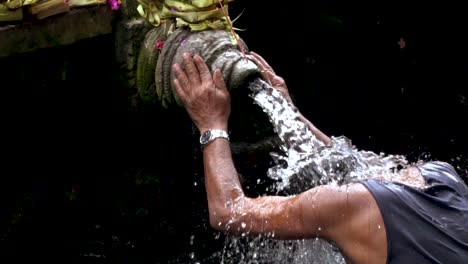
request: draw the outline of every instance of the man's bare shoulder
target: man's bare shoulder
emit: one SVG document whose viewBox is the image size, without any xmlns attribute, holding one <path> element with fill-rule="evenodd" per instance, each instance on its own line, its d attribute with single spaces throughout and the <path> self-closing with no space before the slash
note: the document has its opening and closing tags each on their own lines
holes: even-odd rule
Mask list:
<svg viewBox="0 0 468 264">
<path fill-rule="evenodd" d="M 312 199 L 317 202 L 333 204 L 334 203 L 337 205 L 344 203 L 349 204 L 350 202 L 353 203 L 357 199 L 356 203 L 361 199 L 365 199 L 372 198 L 372 196 L 368 189 L 361 183 L 352 183 L 344 185 L 321 185 L 316 187 L 309 190 L 302 195 L 306 196 L 308 199 Z M 352 197 L 352 201 L 348 200 Z"/>
<path fill-rule="evenodd" d="M 341 231 L 342 229 L 346 229 L 350 225 L 357 224 L 353 221 L 360 221 L 361 215 L 370 213 L 378 217 L 380 212 L 376 203 L 372 195 L 365 186 L 359 183 L 354 183 L 340 186 L 332 185 L 322 185 L 314 188 L 302 194 L 301 201 L 305 218 L 314 219 L 321 227 L 324 236 L 329 236 Z"/>
<path fill-rule="evenodd" d="M 318 235 L 327 240 L 336 243 L 348 260 L 354 260 L 355 263 L 361 263 L 363 259 L 373 259 L 377 261 L 371 263 L 383 263 L 386 256 L 386 236 L 384 224 L 379 208 L 373 196 L 363 184 L 358 183 L 339 186 L 325 185 L 314 188 L 304 194 L 309 197 L 309 203 L 305 200 L 301 201 L 304 208 L 304 219 L 314 219 L 318 226 L 319 231 Z"/>
</svg>

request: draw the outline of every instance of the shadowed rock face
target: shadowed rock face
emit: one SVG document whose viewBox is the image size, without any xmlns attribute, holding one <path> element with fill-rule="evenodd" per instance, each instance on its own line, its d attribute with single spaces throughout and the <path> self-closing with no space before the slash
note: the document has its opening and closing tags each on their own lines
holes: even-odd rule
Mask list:
<svg viewBox="0 0 468 264">
<path fill-rule="evenodd" d="M 167 37 L 164 42 L 164 46 L 157 58 L 155 73 L 155 91 L 160 102 L 167 107 L 175 102 L 180 105 L 177 96 L 174 94 L 172 81 L 174 78 L 172 71 L 172 65 L 177 62 L 183 67 L 182 55 L 186 52 L 192 55 L 198 54 L 203 58 L 212 72 L 217 69 L 221 69 L 225 81 L 229 89 L 236 89 L 247 84 L 248 80 L 259 75 L 259 71 L 256 65 L 252 62 L 244 58 L 238 46 L 233 44 L 231 40 L 231 32 L 222 30 L 210 30 L 193 32 L 188 29 L 183 28 L 179 28 Z M 245 43 L 240 39 L 240 44 L 247 50 Z M 154 44 L 151 48 L 155 49 Z"/>
</svg>

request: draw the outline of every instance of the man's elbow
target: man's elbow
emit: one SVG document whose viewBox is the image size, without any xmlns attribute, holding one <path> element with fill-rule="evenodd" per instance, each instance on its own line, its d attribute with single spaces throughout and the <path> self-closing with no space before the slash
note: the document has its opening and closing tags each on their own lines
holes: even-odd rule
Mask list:
<svg viewBox="0 0 468 264">
<path fill-rule="evenodd" d="M 222 208 L 224 209 L 210 210 L 209 221 L 212 228 L 218 231 L 229 231 L 228 227 L 231 222 L 232 224 L 233 214 L 226 208 Z"/>
<path fill-rule="evenodd" d="M 223 205 L 215 206 L 210 207 L 209 212 L 209 221 L 212 228 L 219 231 L 224 231 L 230 233 L 236 232 L 236 231 L 247 214 L 246 212 L 247 208 L 247 199 L 239 199 L 228 207 Z"/>
</svg>

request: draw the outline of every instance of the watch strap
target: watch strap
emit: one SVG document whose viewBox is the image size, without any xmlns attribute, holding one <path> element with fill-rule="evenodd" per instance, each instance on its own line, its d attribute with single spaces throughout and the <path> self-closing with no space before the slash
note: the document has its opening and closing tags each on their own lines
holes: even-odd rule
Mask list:
<svg viewBox="0 0 468 264">
<path fill-rule="evenodd" d="M 210 129 L 203 133 L 200 137 L 200 141 L 201 147 L 202 149 L 213 141 L 218 138 L 223 138 L 229 141 L 229 135 L 227 131 L 218 129 Z"/>
</svg>

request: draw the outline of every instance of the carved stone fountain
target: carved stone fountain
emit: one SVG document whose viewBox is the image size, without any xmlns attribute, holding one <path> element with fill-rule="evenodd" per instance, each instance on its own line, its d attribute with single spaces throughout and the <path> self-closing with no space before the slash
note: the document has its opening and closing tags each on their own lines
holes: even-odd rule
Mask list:
<svg viewBox="0 0 468 264">
<path fill-rule="evenodd" d="M 181 105 L 173 90 L 172 81 L 174 77 L 171 70 L 173 63 L 182 63 L 182 54 L 186 52 L 193 55 L 198 54 L 203 58 L 211 70 L 221 69 L 224 78 L 229 89 L 236 89 L 247 84 L 250 79 L 259 76 L 259 70 L 254 63 L 244 58 L 243 52 L 248 52 L 247 46 L 234 32 L 227 16 L 227 6 L 215 4 L 211 1 L 172 1 L 156 2 L 156 6 L 159 6 L 159 16 L 156 20 L 162 19 L 155 28 L 148 32 L 142 45 L 138 61 L 137 78 L 138 93 L 143 101 L 153 103 L 159 102 L 165 107 L 175 104 Z M 172 2 L 180 2 L 181 6 L 171 5 Z M 187 18 L 194 14 L 196 19 Z M 205 12 L 210 12 L 207 16 Z"/>
</svg>

